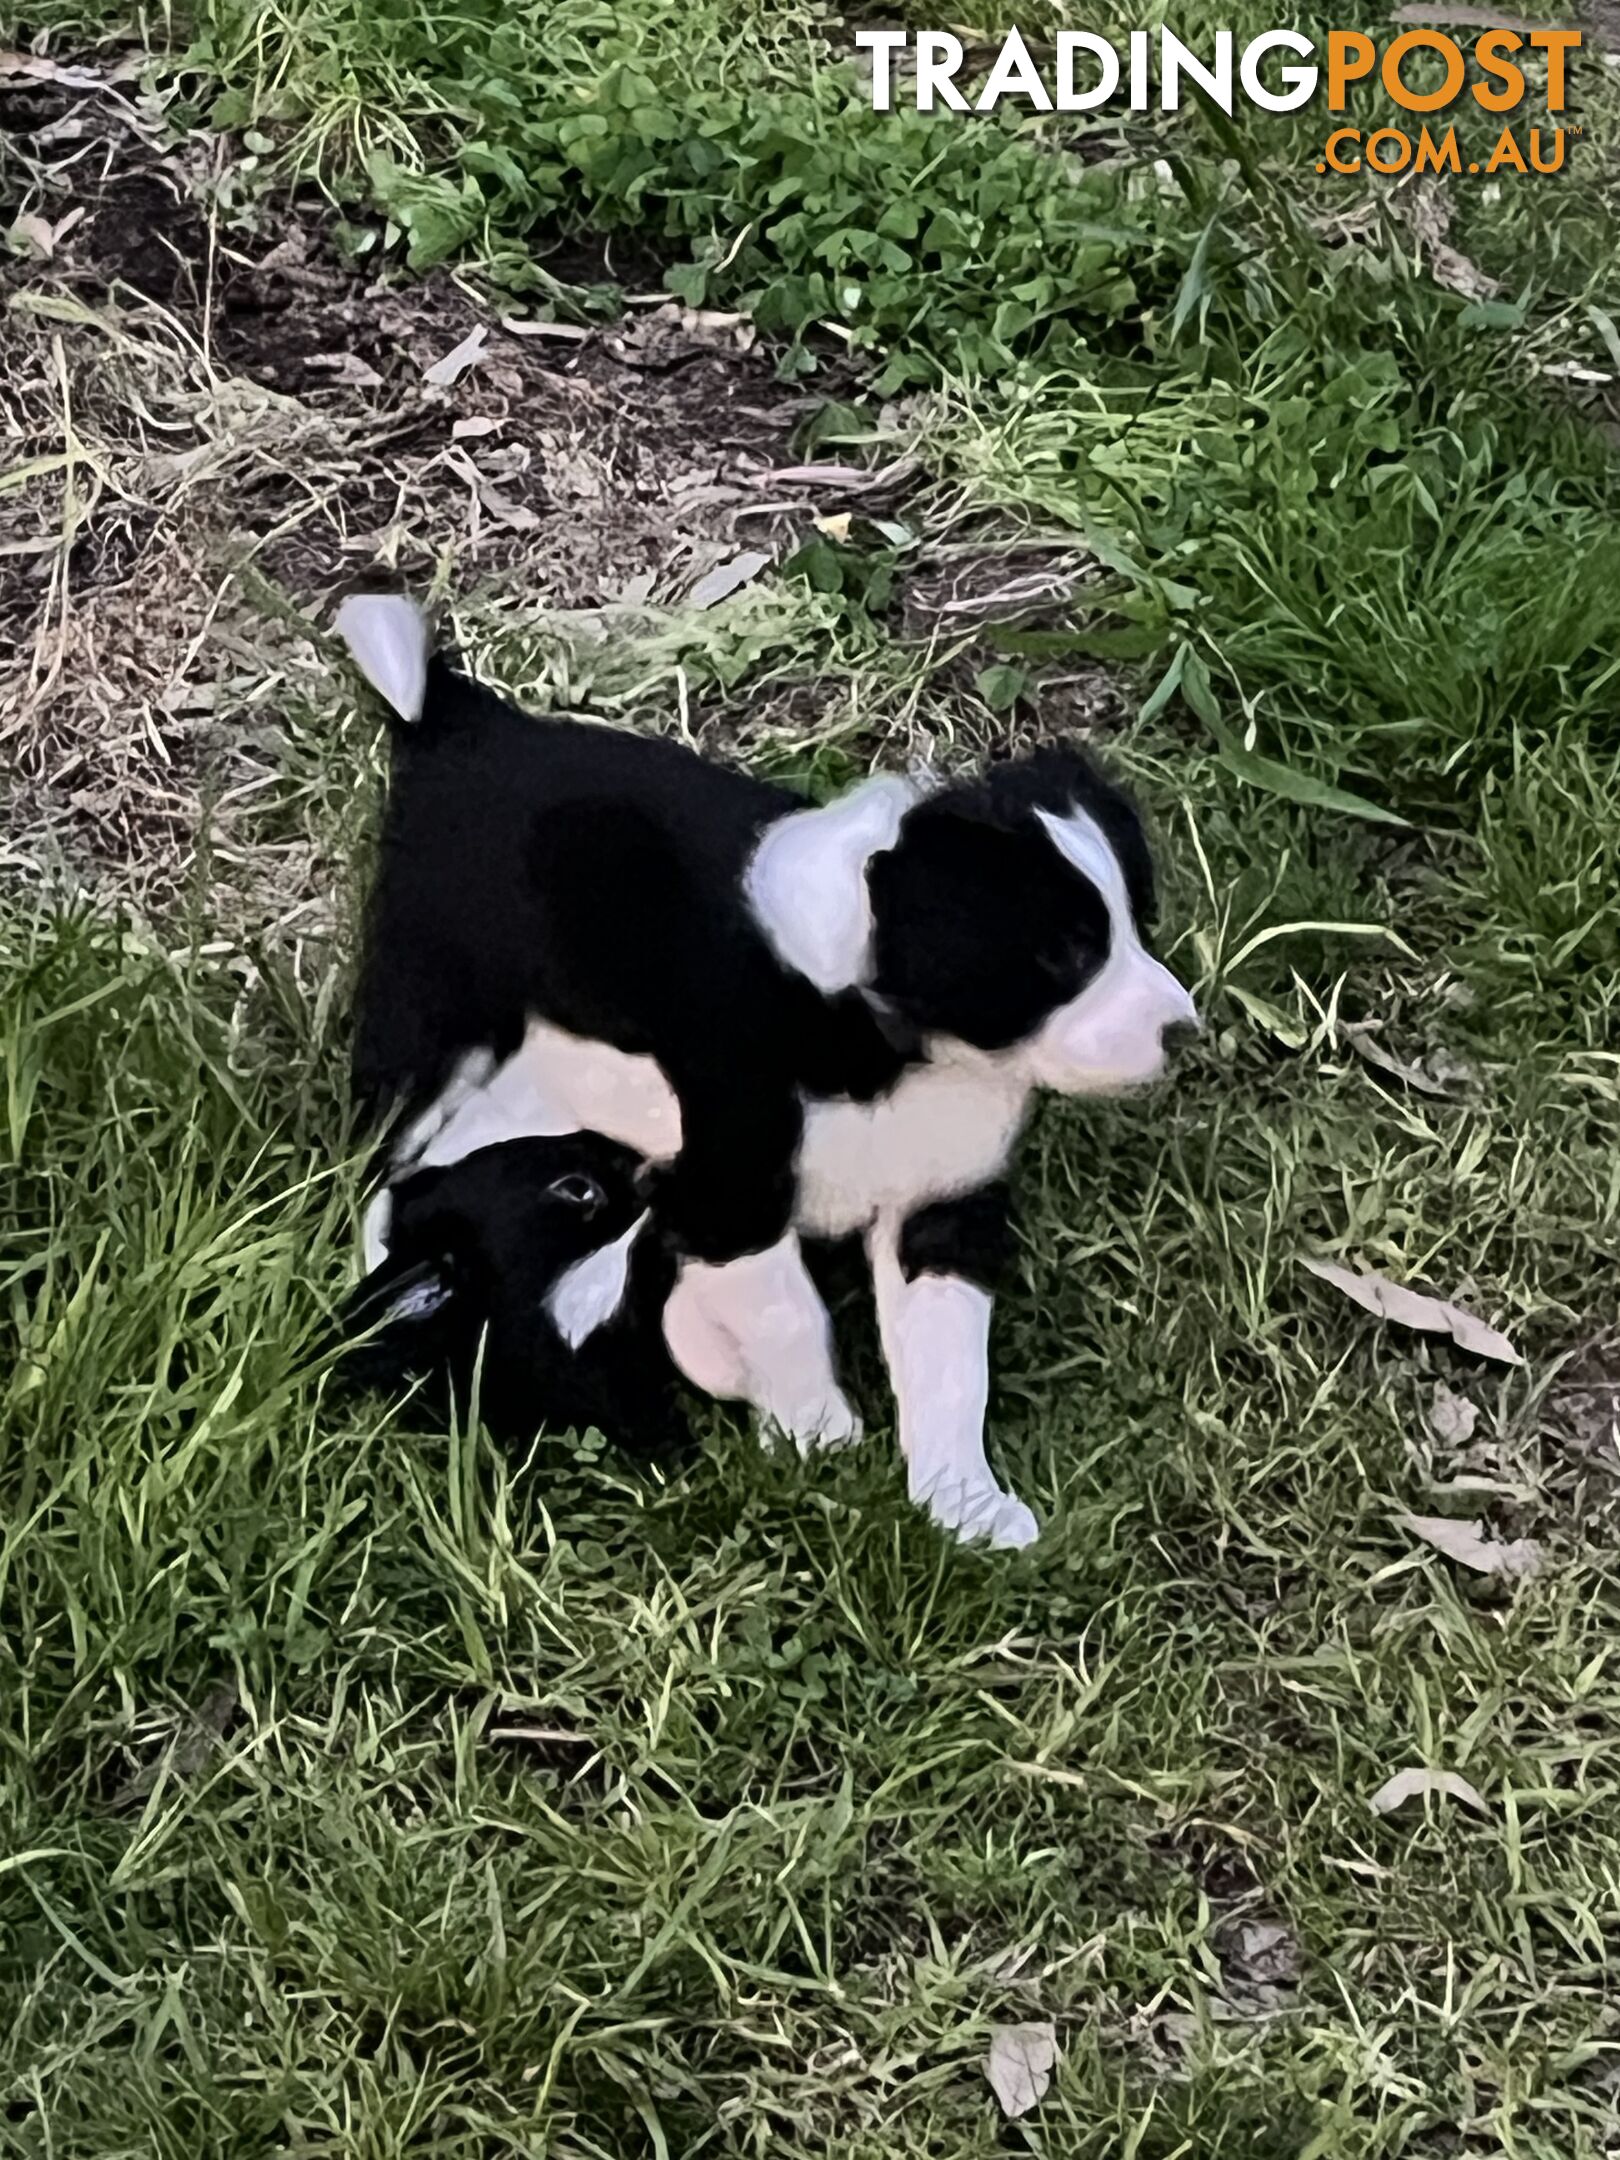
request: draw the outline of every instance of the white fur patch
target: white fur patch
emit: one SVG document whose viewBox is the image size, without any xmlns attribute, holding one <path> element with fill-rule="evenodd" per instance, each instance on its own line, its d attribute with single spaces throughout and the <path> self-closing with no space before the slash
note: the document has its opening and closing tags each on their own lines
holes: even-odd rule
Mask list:
<svg viewBox="0 0 1620 2160">
<path fill-rule="evenodd" d="M 413 722 L 420 718 L 424 704 L 430 641 L 426 620 L 414 603 L 400 595 L 350 595 L 339 607 L 333 624 L 363 676 L 401 718 Z"/>
<path fill-rule="evenodd" d="M 1174 1024 L 1198 1025 L 1196 1007 L 1185 987 L 1141 946 L 1120 862 L 1092 815 L 1077 808 L 1062 819 L 1038 810 L 1040 821 L 1059 851 L 1094 884 L 1109 911 L 1111 946 L 1104 966 L 1078 997 L 1052 1014 L 1022 1054 L 1030 1077 L 1039 1084 L 1070 1094 L 1109 1093 L 1155 1080 L 1165 1068 L 1164 1032 Z"/>
<path fill-rule="evenodd" d="M 466 1102 L 486 1085 L 495 1069 L 493 1055 L 486 1048 L 466 1052 L 458 1061 L 441 1093 L 405 1130 L 395 1143 L 392 1159 L 396 1169 L 416 1164 L 425 1149 Z"/>
<path fill-rule="evenodd" d="M 649 1218 L 644 1212 L 620 1237 L 577 1262 L 565 1271 L 544 1300 L 546 1312 L 570 1349 L 576 1349 L 620 1310 L 626 1293 L 632 1247 Z"/>
<path fill-rule="evenodd" d="M 780 959 L 828 995 L 858 986 L 869 974 L 872 918 L 865 871 L 873 856 L 894 846 L 903 816 L 919 796 L 915 783 L 895 776 L 877 776 L 831 804 L 787 815 L 766 831 L 746 872 L 744 892 L 755 918 Z"/>
<path fill-rule="evenodd" d="M 700 1272 L 695 1276 L 690 1265 L 684 1267 L 664 1308 L 661 1325 L 665 1343 L 677 1368 L 692 1386 L 721 1400 L 747 1399 L 750 1379 L 738 1340 L 723 1327 L 713 1310 Z"/>
<path fill-rule="evenodd" d="M 807 1105 L 799 1163 L 798 1227 L 811 1235 L 838 1236 L 865 1228 L 880 1212 L 902 1216 L 930 1201 L 976 1189 L 1002 1173 L 1022 1122 L 1030 1089 L 1028 1077 L 1014 1062 L 943 1042 L 933 1045 L 931 1062 L 905 1073 L 889 1093 L 872 1102 L 814 1101 Z"/>
<path fill-rule="evenodd" d="M 392 1193 L 385 1187 L 373 1196 L 363 1213 L 361 1237 L 363 1268 L 368 1274 L 381 1265 L 387 1255 L 392 1218 Z"/>
<path fill-rule="evenodd" d="M 476 1150 L 509 1139 L 592 1131 L 632 1147 L 652 1161 L 667 1161 L 679 1152 L 682 1134 L 680 1105 L 661 1068 L 652 1058 L 632 1056 L 543 1022 L 532 1022 L 518 1051 L 491 1075 L 487 1052 L 482 1083 L 469 1088 L 459 1067 L 453 1108 L 419 1145 L 415 1160 L 423 1167 L 456 1163 Z"/>
<path fill-rule="evenodd" d="M 452 1295 L 448 1286 L 435 1276 L 409 1284 L 389 1306 L 385 1316 L 385 1323 L 425 1319 L 443 1307 Z"/>
</svg>

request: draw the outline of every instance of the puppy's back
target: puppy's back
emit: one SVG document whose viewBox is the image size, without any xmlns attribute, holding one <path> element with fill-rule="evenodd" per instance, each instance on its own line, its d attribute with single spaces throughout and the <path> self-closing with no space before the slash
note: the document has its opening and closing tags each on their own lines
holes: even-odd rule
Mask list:
<svg viewBox="0 0 1620 2160">
<path fill-rule="evenodd" d="M 583 1035 L 613 1039 L 615 1013 L 679 997 L 682 971 L 669 947 L 697 936 L 699 919 L 719 908 L 733 936 L 707 939 L 713 967 L 746 924 L 741 902 L 742 873 L 764 827 L 801 803 L 786 791 L 704 758 L 674 741 L 589 722 L 525 714 L 462 672 L 435 647 L 424 613 L 406 597 L 373 593 L 344 600 L 334 626 L 389 714 L 390 777 L 364 931 L 354 1056 L 356 1092 L 370 1112 L 431 1102 L 463 1051 L 488 1048 L 499 1062 L 518 1048 L 527 1020 L 538 1012 Z"/>
</svg>

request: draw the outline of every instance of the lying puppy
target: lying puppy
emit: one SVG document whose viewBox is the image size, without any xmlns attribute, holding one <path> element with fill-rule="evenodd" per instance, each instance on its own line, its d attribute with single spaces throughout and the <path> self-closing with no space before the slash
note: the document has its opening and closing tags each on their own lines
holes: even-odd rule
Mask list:
<svg viewBox="0 0 1620 2160">
<path fill-rule="evenodd" d="M 835 1379 L 828 1317 L 801 1260 L 800 1237 L 864 1237 L 912 1495 L 958 1533 L 1021 1547 L 1038 1531 L 1030 1510 L 996 1483 L 983 1450 L 991 1295 L 985 1253 L 1005 1239 L 1003 1173 L 1035 1088 L 1110 1094 L 1157 1078 L 1172 1029 L 1197 1023 L 1191 998 L 1141 942 L 1152 911 L 1151 863 L 1136 813 L 1078 749 L 1051 747 L 934 791 L 879 777 L 823 808 L 666 741 L 519 713 L 433 653 L 422 615 L 401 597 L 348 599 L 336 628 L 394 715 L 391 779 L 359 985 L 355 1078 L 363 1098 L 404 1106 L 409 1124 L 393 1170 L 455 1162 L 504 1137 L 586 1130 L 627 1143 L 654 1164 L 650 1205 L 682 1261 L 662 1325 L 676 1364 L 701 1389 L 743 1400 L 805 1447 L 850 1441 L 859 1427 Z"/>
<path fill-rule="evenodd" d="M 673 1448 L 686 1436 L 673 1399 L 677 1376 L 662 1337 L 662 1315 L 675 1279 L 675 1264 L 655 1238 L 642 1238 L 648 1213 L 637 1183 L 643 1160 L 628 1148 L 590 1132 L 557 1137 L 515 1138 L 487 1145 L 448 1165 L 411 1168 L 390 1190 L 386 1241 L 373 1247 L 371 1271 L 344 1307 L 340 1333 L 349 1346 L 338 1369 L 347 1386 L 394 1389 L 411 1379 L 441 1415 L 466 1414 L 475 1397 L 481 1417 L 498 1438 L 519 1441 L 540 1427 L 594 1427 L 638 1453 Z"/>
</svg>

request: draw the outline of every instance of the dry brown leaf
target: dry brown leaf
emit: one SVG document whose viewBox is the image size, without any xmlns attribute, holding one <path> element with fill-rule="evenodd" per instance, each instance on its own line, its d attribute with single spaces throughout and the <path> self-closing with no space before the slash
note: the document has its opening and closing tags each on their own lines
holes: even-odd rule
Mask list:
<svg viewBox="0 0 1620 2160">
<path fill-rule="evenodd" d="M 380 387 L 384 377 L 353 352 L 312 354 L 308 365 L 328 371 L 335 383 L 356 387 Z"/>
<path fill-rule="evenodd" d="M 423 380 L 436 387 L 449 387 L 480 360 L 488 334 L 486 325 L 478 325 L 449 352 L 423 370 Z"/>
<path fill-rule="evenodd" d="M 47 259 L 53 256 L 58 246 L 87 214 L 87 207 L 80 203 L 54 223 L 35 213 L 20 214 L 11 225 L 9 237 L 25 240 Z"/>
<path fill-rule="evenodd" d="M 1428 250 L 1430 273 L 1437 284 L 1470 300 L 1482 300 L 1496 297 L 1502 290 L 1501 282 L 1482 270 L 1469 258 L 1448 244 L 1436 242 Z"/>
<path fill-rule="evenodd" d="M 536 529 L 541 522 L 539 515 L 526 505 L 506 495 L 489 483 L 481 481 L 477 489 L 479 499 L 486 512 L 500 524 L 514 531 L 526 531 Z"/>
<path fill-rule="evenodd" d="M 689 308 L 682 311 L 680 319 L 682 328 L 696 340 L 743 352 L 751 351 L 757 339 L 756 327 L 747 316 L 738 313 Z"/>
<path fill-rule="evenodd" d="M 1381 1815 L 1390 1813 L 1411 1799 L 1426 1794 L 1442 1794 L 1458 1799 L 1482 1813 L 1489 1812 L 1487 1803 L 1474 1785 L 1458 1772 L 1418 1767 L 1401 1771 L 1388 1779 L 1372 1797 L 1370 1805 L 1374 1813 Z"/>
<path fill-rule="evenodd" d="M 452 440 L 457 441 L 486 436 L 497 431 L 503 423 L 500 419 L 487 415 L 475 415 L 455 419 L 451 431 Z"/>
<path fill-rule="evenodd" d="M 589 326 L 520 317 L 502 318 L 501 327 L 508 332 L 521 337 L 534 337 L 576 342 L 588 340 L 594 333 Z"/>
<path fill-rule="evenodd" d="M 1353 1050 L 1366 1062 L 1424 1093 L 1443 1097 L 1449 1092 L 1446 1086 L 1422 1066 L 1405 1062 L 1396 1057 L 1381 1044 L 1371 1024 L 1351 1024 L 1344 1027 L 1343 1034 Z"/>
<path fill-rule="evenodd" d="M 817 530 L 824 535 L 840 543 L 848 541 L 851 524 L 851 513 L 844 512 L 825 517 L 817 516 L 813 521 Z"/>
<path fill-rule="evenodd" d="M 108 79 L 91 68 L 65 66 L 50 59 L 13 51 L 0 52 L 0 79 L 27 79 L 77 89 L 102 89 Z"/>
<path fill-rule="evenodd" d="M 1448 1444 L 1465 1445 L 1471 1438 L 1479 1416 L 1477 1405 L 1455 1393 L 1442 1382 L 1436 1381 L 1428 1413 L 1428 1424 L 1438 1439 Z"/>
<path fill-rule="evenodd" d="M 1425 1332 L 1447 1334 L 1460 1347 L 1477 1355 L 1516 1366 L 1524 1362 L 1507 1337 L 1458 1305 L 1400 1286 L 1377 1274 L 1353 1270 L 1302 1255 L 1304 1268 L 1340 1291 L 1377 1318 Z"/>
<path fill-rule="evenodd" d="M 701 610 L 714 605 L 757 577 L 773 560 L 768 552 L 748 550 L 714 567 L 697 580 L 686 598 L 689 608 Z"/>
<path fill-rule="evenodd" d="M 1475 300 L 1491 298 L 1501 291 L 1501 284 L 1447 242 L 1447 236 L 1453 217 L 1454 201 L 1439 179 L 1422 179 L 1399 186 L 1390 199 L 1392 209 L 1411 232 L 1437 284 Z"/>
<path fill-rule="evenodd" d="M 1398 23 L 1486 29 L 1492 28 L 1511 29 L 1523 33 L 1560 27 L 1579 27 L 1572 25 L 1562 25 L 1499 13 L 1486 6 L 1446 4 L 1446 0 L 1439 0 L 1437 5 L 1402 4 L 1392 11 L 1392 19 Z"/>
<path fill-rule="evenodd" d="M 858 488 L 870 484 L 873 476 L 870 470 L 845 464 L 827 462 L 776 468 L 755 474 L 756 484 L 763 486 L 778 482 L 815 486 Z"/>
<path fill-rule="evenodd" d="M 1506 1542 L 1488 1537 L 1480 1520 L 1464 1520 L 1450 1517 L 1404 1514 L 1396 1518 L 1398 1525 L 1457 1563 L 1481 1574 L 1523 1579 L 1537 1571 L 1542 1563 L 1542 1549 L 1536 1540 L 1524 1538 Z"/>
<path fill-rule="evenodd" d="M 25 244 L 42 258 L 49 259 L 54 252 L 57 231 L 45 218 L 33 213 L 23 213 L 16 217 L 9 228 L 8 239 Z"/>
<path fill-rule="evenodd" d="M 1047 2092 L 1058 2056 L 1055 2027 L 1050 2021 L 993 2027 L 985 2071 L 1005 2117 L 1018 2118 L 1032 2110 Z"/>
</svg>

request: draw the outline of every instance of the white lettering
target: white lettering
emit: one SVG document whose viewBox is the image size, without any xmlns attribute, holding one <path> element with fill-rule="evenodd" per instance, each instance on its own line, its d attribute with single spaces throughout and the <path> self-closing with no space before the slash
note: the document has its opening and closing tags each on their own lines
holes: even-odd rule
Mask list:
<svg viewBox="0 0 1620 2160">
<path fill-rule="evenodd" d="M 1020 32 L 1015 27 L 1006 38 L 976 106 L 979 112 L 991 111 L 1004 95 L 1015 93 L 1026 97 L 1035 110 L 1052 111 L 1053 102 Z"/>
<path fill-rule="evenodd" d="M 1289 88 L 1276 92 L 1268 90 L 1259 77 L 1259 62 L 1272 50 L 1285 49 L 1307 57 L 1315 50 L 1312 42 L 1295 31 L 1276 30 L 1263 33 L 1250 42 L 1244 51 L 1240 65 L 1241 82 L 1250 99 L 1265 110 L 1277 112 L 1293 110 L 1304 104 L 1315 92 L 1319 71 L 1316 67 L 1283 67 L 1280 71 L 1281 79 Z"/>
<path fill-rule="evenodd" d="M 1095 109 L 1113 96 L 1118 86 L 1120 71 L 1120 57 L 1113 44 L 1097 33 L 1086 31 L 1062 31 L 1057 36 L 1058 79 L 1057 109 L 1064 112 Z M 1075 67 L 1077 56 L 1083 51 L 1095 58 L 1099 68 L 1098 83 L 1083 93 L 1075 87 Z"/>
<path fill-rule="evenodd" d="M 1150 106 L 1148 33 L 1144 30 L 1132 30 L 1129 35 L 1130 65 L 1130 108 L 1142 112 Z"/>
<path fill-rule="evenodd" d="M 956 87 L 953 77 L 962 66 L 964 56 L 961 41 L 950 32 L 926 31 L 918 33 L 916 42 L 917 64 L 916 104 L 919 111 L 933 112 L 936 93 L 949 110 L 968 111 L 967 101 Z"/>
<path fill-rule="evenodd" d="M 1230 30 L 1216 31 L 1213 68 L 1200 60 L 1180 38 L 1168 30 L 1161 31 L 1161 72 L 1160 107 L 1166 112 L 1178 109 L 1181 102 L 1181 77 L 1186 76 L 1203 88 L 1227 115 L 1232 113 L 1232 80 L 1233 34 Z"/>
<path fill-rule="evenodd" d="M 855 42 L 858 49 L 869 51 L 872 56 L 872 110 L 882 112 L 890 111 L 892 104 L 892 66 L 894 53 L 909 42 L 905 31 L 877 30 L 863 30 L 856 33 Z"/>
</svg>

